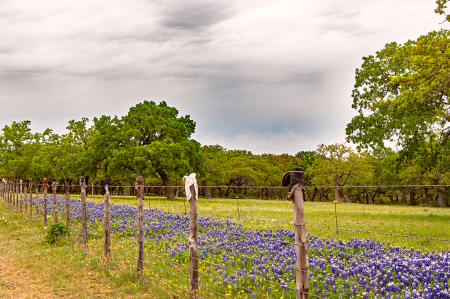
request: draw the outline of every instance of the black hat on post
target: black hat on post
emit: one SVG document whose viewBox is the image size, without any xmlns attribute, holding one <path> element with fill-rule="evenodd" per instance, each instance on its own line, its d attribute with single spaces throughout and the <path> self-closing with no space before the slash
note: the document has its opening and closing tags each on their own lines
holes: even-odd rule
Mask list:
<svg viewBox="0 0 450 299">
<path fill-rule="evenodd" d="M 296 186 L 300 184 L 301 185 L 303 186 L 304 182 L 303 168 L 295 168 L 291 171 L 285 173 L 282 178 L 281 185 L 284 186 L 289 186 L 289 193 Z"/>
</svg>

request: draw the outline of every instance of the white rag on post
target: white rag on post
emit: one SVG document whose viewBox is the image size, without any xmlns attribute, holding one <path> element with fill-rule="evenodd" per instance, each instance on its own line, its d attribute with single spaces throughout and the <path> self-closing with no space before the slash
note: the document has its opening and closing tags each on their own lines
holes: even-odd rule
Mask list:
<svg viewBox="0 0 450 299">
<path fill-rule="evenodd" d="M 196 173 L 192 173 L 188 176 L 186 177 L 185 184 L 185 189 L 187 200 L 188 201 L 189 201 L 191 197 L 190 186 L 193 185 L 194 185 L 195 191 L 195 198 L 198 202 L 198 187 L 196 177 Z"/>
</svg>

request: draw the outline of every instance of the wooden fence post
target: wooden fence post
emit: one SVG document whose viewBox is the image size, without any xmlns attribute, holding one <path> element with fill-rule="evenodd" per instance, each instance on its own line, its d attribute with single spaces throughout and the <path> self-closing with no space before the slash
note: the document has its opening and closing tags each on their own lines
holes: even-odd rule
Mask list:
<svg viewBox="0 0 450 299">
<path fill-rule="evenodd" d="M 30 207 L 30 218 L 32 218 L 33 207 L 32 196 L 32 180 L 30 177 L 29 182 L 29 197 L 30 203 L 29 201 Z"/>
<path fill-rule="evenodd" d="M 68 232 L 70 228 L 71 215 L 70 217 L 70 202 L 69 185 L 69 181 L 67 178 L 65 181 L 65 192 L 66 210 L 66 228 Z"/>
<path fill-rule="evenodd" d="M 57 182 L 55 178 L 53 178 L 52 180 L 52 184 L 53 202 L 53 215 L 55 225 L 57 222 L 58 224 L 58 206 L 56 194 Z"/>
<path fill-rule="evenodd" d="M 197 298 L 198 296 L 199 283 L 198 270 L 198 239 L 197 216 L 197 205 L 196 194 L 194 185 L 189 186 L 190 190 L 191 196 L 189 200 L 189 209 L 190 219 L 189 226 L 190 230 L 189 243 L 189 257 L 190 279 L 190 288 L 191 298 Z"/>
<path fill-rule="evenodd" d="M 17 180 L 16 193 L 16 207 L 17 211 L 19 211 L 20 191 L 20 180 Z"/>
<path fill-rule="evenodd" d="M 24 195 L 23 199 L 24 203 L 24 212 L 27 213 L 28 209 L 27 204 L 28 206 L 28 193 L 27 195 L 28 183 L 26 179 L 24 182 Z"/>
<path fill-rule="evenodd" d="M 14 181 L 13 194 L 14 194 L 13 201 L 14 209 L 17 210 L 17 199 L 18 185 L 17 187 L 18 183 L 16 178 Z"/>
<path fill-rule="evenodd" d="M 86 251 L 87 248 L 88 241 L 87 234 L 87 224 L 86 205 L 86 189 L 85 178 L 81 176 L 80 178 L 81 196 L 81 206 L 82 222 L 81 220 L 82 232 L 83 243 Z"/>
<path fill-rule="evenodd" d="M 15 207 L 15 180 L 12 180 L 11 185 L 11 205 L 14 209 Z"/>
<path fill-rule="evenodd" d="M 308 242 L 307 238 L 305 222 L 304 203 L 304 198 L 303 187 L 300 185 L 294 189 L 292 200 L 293 202 L 293 208 L 295 232 L 295 245 L 297 258 L 296 265 L 297 269 L 296 278 L 296 299 L 309 299 L 309 281 L 308 258 Z"/>
<path fill-rule="evenodd" d="M 306 223 L 304 209 L 304 196 L 306 191 L 303 186 L 304 181 L 303 172 L 303 168 L 294 168 L 293 170 L 284 174 L 281 181 L 281 186 L 289 186 L 288 193 L 288 199 L 291 199 L 293 204 L 293 211 L 295 239 L 296 263 L 296 299 L 309 299 L 309 281 L 308 258 L 308 243 L 306 231 Z"/>
<path fill-rule="evenodd" d="M 19 206 L 20 206 L 19 202 L 20 194 L 20 181 L 18 178 L 16 185 L 16 210 L 19 211 Z"/>
<path fill-rule="evenodd" d="M 144 268 L 143 265 L 144 256 L 143 255 L 143 239 L 144 235 L 143 226 L 143 210 L 144 188 L 144 179 L 140 176 L 136 178 L 135 188 L 137 199 L 137 228 L 138 232 L 137 237 L 138 248 L 137 271 L 137 278 L 141 277 Z"/>
<path fill-rule="evenodd" d="M 102 180 L 102 192 L 104 195 L 104 220 L 103 218 L 104 226 L 104 253 L 105 261 L 109 261 L 111 254 L 111 236 L 110 231 L 111 227 L 110 216 L 110 204 L 109 181 L 110 179 L 109 175 L 105 175 L 107 176 Z"/>
<path fill-rule="evenodd" d="M 23 209 L 23 204 L 22 206 L 23 201 L 22 190 L 22 185 L 23 181 L 21 180 L 19 180 L 19 190 L 20 194 L 19 198 L 20 204 L 20 213 L 22 213 Z"/>
<path fill-rule="evenodd" d="M 44 226 L 47 226 L 47 195 L 48 183 L 46 178 L 44 178 L 43 188 L 44 196 L 44 206 L 43 210 L 44 218 Z"/>
<path fill-rule="evenodd" d="M 239 204 L 239 200 L 238 196 L 236 196 L 237 204 L 238 217 L 240 220 L 240 213 Z"/>
<path fill-rule="evenodd" d="M 110 195 L 109 191 L 108 184 L 105 184 L 104 205 L 104 236 L 105 240 L 104 245 L 104 250 L 105 260 L 109 260 L 111 253 L 111 236 L 110 231 L 111 227 L 110 216 Z"/>
<path fill-rule="evenodd" d="M 39 179 L 35 179 L 36 196 L 36 215 L 38 219 L 39 217 L 39 211 L 40 207 L 39 200 L 39 190 L 38 192 L 39 186 Z"/>
</svg>

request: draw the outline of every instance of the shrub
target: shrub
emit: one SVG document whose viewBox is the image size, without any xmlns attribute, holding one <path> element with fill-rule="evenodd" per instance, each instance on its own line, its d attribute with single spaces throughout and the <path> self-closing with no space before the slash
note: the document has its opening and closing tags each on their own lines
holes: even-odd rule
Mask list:
<svg viewBox="0 0 450 299">
<path fill-rule="evenodd" d="M 51 226 L 46 237 L 45 238 L 45 242 L 52 244 L 56 243 L 60 237 L 64 236 L 67 232 L 67 230 L 64 224 L 60 223 L 56 223 Z"/>
</svg>

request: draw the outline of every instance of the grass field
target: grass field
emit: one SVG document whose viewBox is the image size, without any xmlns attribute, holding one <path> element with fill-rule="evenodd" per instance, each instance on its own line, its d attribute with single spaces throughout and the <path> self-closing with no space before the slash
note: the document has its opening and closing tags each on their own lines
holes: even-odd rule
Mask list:
<svg viewBox="0 0 450 299">
<path fill-rule="evenodd" d="M 167 259 L 168 250 L 175 250 L 177 243 L 182 243 L 184 237 L 181 233 L 173 237 L 174 243 L 148 241 L 146 248 L 146 280 L 137 280 L 135 276 L 135 261 L 136 251 L 132 232 L 125 231 L 117 235 L 112 251 L 116 258 L 114 262 L 106 263 L 102 262 L 102 226 L 94 221 L 90 227 L 91 240 L 87 252 L 71 240 L 61 240 L 55 246 L 43 242 L 46 231 L 42 224 L 42 219 L 29 221 L 28 217 L 14 212 L 2 202 L 0 206 L 0 258 L 15 265 L 11 270 L 0 268 L 0 297 L 15 298 L 26 290 L 34 290 L 30 294 L 26 294 L 22 298 L 88 298 L 99 297 L 130 298 L 146 296 L 150 298 L 176 298 L 162 289 L 167 288 L 182 298 L 187 296 L 186 290 L 188 284 L 182 276 L 186 277 L 186 258 L 182 255 Z M 450 223 L 450 209 L 444 209 L 425 207 L 407 207 L 382 205 L 340 204 L 336 206 L 339 229 L 358 230 L 358 232 L 341 230 L 336 235 L 336 215 L 334 203 L 305 202 L 305 209 L 308 231 L 311 235 L 322 238 L 347 241 L 356 238 L 363 239 L 372 238 L 402 248 L 414 248 L 420 252 L 450 250 L 450 242 L 390 235 L 395 234 L 441 239 L 449 239 Z M 231 221 L 245 229 L 284 230 L 293 231 L 292 218 L 292 203 L 287 201 L 267 201 L 244 199 L 199 199 L 198 206 L 199 216 Z M 145 206 L 172 214 L 185 214 L 186 202 L 180 198 L 173 200 L 152 197 L 145 199 Z M 209 289 L 204 294 L 215 297 L 209 288 L 233 298 L 246 298 L 246 293 L 230 284 L 223 283 L 218 285 L 206 273 L 200 276 L 204 286 Z M 274 298 L 291 298 L 292 293 L 273 286 L 269 293 L 268 284 L 257 278 L 255 282 L 259 284 L 258 292 Z M 137 205 L 134 197 L 112 196 L 111 203 L 116 204 Z M 211 269 L 211 275 L 217 276 L 223 271 L 212 266 L 200 262 L 200 270 Z M 223 262 L 224 250 L 212 257 L 211 264 L 219 264 Z M 73 224 L 74 236 L 79 231 L 79 222 Z M 93 202 L 103 202 L 103 197 L 95 196 Z M 26 273 L 27 280 L 17 275 L 13 273 Z M 283 281 L 293 287 L 289 277 Z M 208 231 L 200 229 L 199 236 Z M 339 298 L 333 295 L 330 290 L 330 298 Z M 336 283 L 336 287 L 342 287 L 342 283 Z M 165 234 L 172 228 L 166 227 Z M 319 288 L 324 288 L 319 281 Z M 231 267 L 226 261 L 224 265 Z M 370 298 L 375 297 L 369 292 Z M 90 195 L 87 200 L 92 201 Z"/>
</svg>

